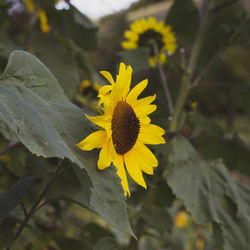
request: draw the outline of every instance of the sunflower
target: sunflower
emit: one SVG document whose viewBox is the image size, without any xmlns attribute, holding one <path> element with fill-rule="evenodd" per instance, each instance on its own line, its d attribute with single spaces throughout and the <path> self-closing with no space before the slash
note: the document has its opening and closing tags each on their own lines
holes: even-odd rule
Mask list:
<svg viewBox="0 0 250 250">
<path fill-rule="evenodd" d="M 89 80 L 83 80 L 79 86 L 78 88 L 78 92 L 84 96 L 86 96 L 90 95 L 94 97 L 97 97 L 98 95 L 99 89 L 101 88 L 101 84 L 100 86 L 97 82 L 91 83 L 91 81 Z"/>
<path fill-rule="evenodd" d="M 132 69 L 130 66 L 126 67 L 122 62 L 115 82 L 109 72 L 105 71 L 100 72 L 112 85 L 106 85 L 100 88 L 98 97 L 100 98 L 99 105 L 103 105 L 103 114 L 93 117 L 84 114 L 88 119 L 100 127 L 101 129 L 89 135 L 76 146 L 83 150 L 91 150 L 95 148 L 101 148 L 97 165 L 99 170 L 103 170 L 108 167 L 113 163 L 117 169 L 117 175 L 120 177 L 125 196 L 130 195 L 125 168 L 134 181 L 146 189 L 146 184 L 142 172 L 153 175 L 153 168 L 158 166 L 158 162 L 153 153 L 144 144 L 160 144 L 165 142 L 162 136 L 165 132 L 161 127 L 150 123 L 151 119 L 147 116 L 156 110 L 156 105 L 150 104 L 156 99 L 156 95 L 138 99 L 138 97 L 148 84 L 148 80 L 146 79 L 139 83 L 130 91 L 131 78 L 132 74 Z"/>
<path fill-rule="evenodd" d="M 171 30 L 171 28 L 168 24 L 167 27 L 163 21 L 159 22 L 158 23 L 154 17 L 150 17 L 147 19 L 138 19 L 130 25 L 130 30 L 125 31 L 124 36 L 127 40 L 122 42 L 122 47 L 128 50 L 135 49 L 139 47 L 144 47 L 149 48 L 150 57 L 149 58 L 149 64 L 154 67 L 157 63 L 164 64 L 166 61 L 166 53 L 170 54 L 174 53 L 177 47 L 176 40 L 174 33 Z M 154 46 L 156 46 L 159 53 L 157 56 Z"/>
</svg>

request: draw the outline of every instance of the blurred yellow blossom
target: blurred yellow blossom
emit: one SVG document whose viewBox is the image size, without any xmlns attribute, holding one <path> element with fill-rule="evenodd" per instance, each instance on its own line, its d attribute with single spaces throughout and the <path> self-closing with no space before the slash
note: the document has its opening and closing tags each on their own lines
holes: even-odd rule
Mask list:
<svg viewBox="0 0 250 250">
<path fill-rule="evenodd" d="M 163 21 L 159 22 L 153 17 L 149 17 L 148 19 L 143 19 L 145 18 L 135 20 L 135 22 L 130 25 L 130 30 L 125 30 L 124 37 L 128 40 L 122 41 L 122 47 L 128 50 L 135 49 L 139 47 L 145 47 L 149 49 L 150 56 L 149 59 L 149 64 L 154 67 L 157 63 L 164 64 L 167 60 L 166 54 L 173 54 L 177 47 L 175 35 L 172 31 L 170 26 L 165 24 Z"/>
<path fill-rule="evenodd" d="M 178 228 L 182 228 L 186 226 L 188 221 L 188 214 L 184 211 L 182 211 L 178 213 L 175 218 L 175 224 Z"/>
</svg>

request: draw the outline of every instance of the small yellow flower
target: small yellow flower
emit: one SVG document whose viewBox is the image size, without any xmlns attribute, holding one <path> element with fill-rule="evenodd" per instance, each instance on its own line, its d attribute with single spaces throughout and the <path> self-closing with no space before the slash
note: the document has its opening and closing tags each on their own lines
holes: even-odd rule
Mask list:
<svg viewBox="0 0 250 250">
<path fill-rule="evenodd" d="M 40 28 L 43 33 L 48 33 L 50 29 L 50 26 L 48 25 L 48 21 L 46 13 L 43 9 L 39 9 L 38 11 L 38 15 L 40 22 Z"/>
<path fill-rule="evenodd" d="M 175 218 L 175 224 L 178 228 L 182 228 L 186 226 L 188 221 L 188 214 L 184 211 L 182 211 L 178 213 Z"/>
<path fill-rule="evenodd" d="M 138 47 L 145 47 L 149 48 L 150 54 L 149 60 L 149 64 L 154 67 L 158 63 L 163 64 L 167 61 L 166 53 L 171 54 L 175 52 L 177 47 L 175 35 L 171 30 L 170 25 L 166 26 L 164 22 L 157 22 L 154 17 L 150 17 L 147 19 L 139 19 L 130 25 L 130 30 L 125 31 L 124 36 L 127 40 L 122 42 L 122 48 L 129 50 L 134 49 Z M 156 54 L 155 47 L 156 46 L 159 53 L 159 58 Z"/>
<path fill-rule="evenodd" d="M 197 109 L 198 103 L 196 102 L 192 102 L 190 105 L 192 109 L 192 110 L 196 110 Z"/>
<path fill-rule="evenodd" d="M 147 116 L 156 110 L 156 105 L 150 104 L 156 99 L 156 95 L 138 99 L 138 97 L 148 84 L 148 79 L 144 80 L 130 90 L 131 79 L 132 75 L 132 68 L 121 63 L 117 77 L 115 82 L 109 72 L 105 71 L 100 72 L 112 85 L 106 85 L 100 88 L 98 97 L 100 98 L 99 104 L 102 104 L 104 109 L 103 114 L 95 117 L 85 115 L 88 119 L 97 125 L 102 128 L 88 136 L 77 145 L 80 149 L 89 151 L 95 148 L 101 148 L 97 164 L 99 171 L 109 167 L 113 161 L 113 163 L 117 169 L 117 175 L 120 177 L 125 196 L 130 195 L 125 168 L 134 181 L 146 189 L 146 184 L 142 172 L 153 175 L 153 168 L 158 166 L 158 162 L 154 155 L 144 144 L 157 144 L 166 143 L 162 135 L 166 132 L 161 128 L 151 123 L 151 119 Z"/>
<path fill-rule="evenodd" d="M 196 248 L 199 250 L 203 250 L 205 246 L 204 240 L 202 239 L 198 239 L 196 242 Z"/>
</svg>

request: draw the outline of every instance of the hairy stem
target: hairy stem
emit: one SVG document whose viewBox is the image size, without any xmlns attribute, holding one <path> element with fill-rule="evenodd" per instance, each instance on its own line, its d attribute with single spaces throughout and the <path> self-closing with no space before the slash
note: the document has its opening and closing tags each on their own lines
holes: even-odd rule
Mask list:
<svg viewBox="0 0 250 250">
<path fill-rule="evenodd" d="M 159 71 L 160 76 L 162 85 L 164 90 L 165 95 L 167 100 L 168 105 L 168 109 L 171 116 L 172 115 L 174 111 L 172 99 L 169 89 L 167 81 L 167 77 L 165 73 L 161 64 L 160 63 L 160 54 L 156 43 L 153 39 L 152 42 L 154 50 L 155 55 L 157 59 L 157 67 Z"/>
<path fill-rule="evenodd" d="M 210 7 L 213 1 L 211 0 L 207 2 L 206 0 L 205 0 L 207 3 L 206 9 L 204 11 L 203 17 L 197 36 L 195 43 L 192 50 L 191 56 L 188 63 L 187 68 L 187 74 L 184 74 L 182 78 L 181 85 L 178 95 L 175 107 L 175 112 L 173 116 L 173 118 L 170 124 L 170 131 L 175 133 L 178 129 L 178 127 L 182 111 L 190 90 L 193 79 L 194 74 L 198 61 L 201 50 L 209 25 L 209 13 Z"/>
</svg>

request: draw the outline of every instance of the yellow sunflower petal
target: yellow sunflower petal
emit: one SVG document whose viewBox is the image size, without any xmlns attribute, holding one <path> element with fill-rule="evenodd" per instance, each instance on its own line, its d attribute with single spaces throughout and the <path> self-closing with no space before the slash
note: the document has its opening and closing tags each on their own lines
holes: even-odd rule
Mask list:
<svg viewBox="0 0 250 250">
<path fill-rule="evenodd" d="M 99 89 L 99 93 L 100 95 L 104 95 L 104 96 L 108 94 L 112 89 L 112 86 L 110 85 L 106 85 L 104 86 Z"/>
<path fill-rule="evenodd" d="M 160 53 L 160 59 L 159 57 L 160 63 L 161 65 L 165 64 L 167 59 L 166 56 L 166 54 L 164 53 Z"/>
<path fill-rule="evenodd" d="M 155 27 L 157 24 L 157 22 L 155 18 L 153 17 L 149 17 L 148 20 L 148 27 L 151 28 L 155 28 Z"/>
<path fill-rule="evenodd" d="M 156 96 L 155 94 L 154 96 L 150 96 L 140 99 L 136 101 L 131 105 L 133 108 L 137 106 L 145 106 L 150 104 L 155 100 Z"/>
<path fill-rule="evenodd" d="M 141 126 L 143 124 L 148 124 L 152 121 L 151 120 L 148 116 L 142 116 L 144 117 L 139 117 L 140 122 Z"/>
<path fill-rule="evenodd" d="M 132 31 L 127 30 L 126 32 L 125 30 L 124 37 L 131 41 L 136 42 L 138 39 L 138 34 Z"/>
<path fill-rule="evenodd" d="M 93 117 L 89 116 L 86 114 L 85 115 L 87 119 L 88 119 L 95 124 L 103 128 L 106 128 L 108 124 L 108 121 L 107 121 L 105 116 L 104 115 L 100 116 Z"/>
<path fill-rule="evenodd" d="M 133 41 L 123 41 L 121 44 L 123 48 L 128 50 L 137 48 L 138 47 L 137 43 L 136 43 Z"/>
<path fill-rule="evenodd" d="M 141 150 L 140 145 L 138 148 L 138 144 L 137 142 L 131 150 L 132 152 L 133 150 L 134 157 L 141 160 L 137 161 L 138 166 L 141 170 L 147 174 L 152 175 L 153 173 L 153 167 L 150 161 L 147 161 L 147 158 L 142 157 L 143 153 Z"/>
<path fill-rule="evenodd" d="M 99 156 L 98 163 L 97 162 L 98 168 L 99 170 L 103 170 L 108 167 L 109 167 L 111 163 L 110 146 L 110 138 L 108 141 L 107 139 L 103 146 L 100 152 Z"/>
<path fill-rule="evenodd" d="M 141 117 L 146 116 L 150 114 L 156 110 L 157 108 L 157 106 L 155 105 L 150 104 L 152 105 L 138 105 L 135 107 L 133 107 L 134 110 L 137 116 L 137 117 Z"/>
<path fill-rule="evenodd" d="M 114 162 L 115 167 L 116 165 L 117 170 L 116 174 L 120 177 L 122 186 L 124 190 L 124 196 L 126 197 L 127 195 L 130 196 L 130 192 L 129 190 L 127 178 L 125 169 L 124 164 L 124 160 L 122 155 L 118 155 L 117 153 L 116 158 Z"/>
<path fill-rule="evenodd" d="M 140 158 L 138 159 L 137 155 L 131 150 L 125 154 L 124 155 L 124 159 L 126 167 L 127 170 L 132 179 L 138 184 L 145 188 L 146 189 L 147 187 L 143 176 L 142 173 L 141 169 L 139 167 L 137 162 L 140 161 Z"/>
<path fill-rule="evenodd" d="M 135 86 L 129 93 L 126 99 L 126 102 L 129 104 L 135 103 L 134 102 L 145 88 L 146 88 L 148 83 L 148 79 L 146 79 L 142 81 Z"/>
<path fill-rule="evenodd" d="M 153 56 L 149 57 L 149 62 L 150 66 L 155 67 L 157 62 L 157 57 Z"/>
<path fill-rule="evenodd" d="M 124 63 L 121 63 L 120 66 L 119 70 L 119 74 L 117 76 L 116 82 L 112 90 L 111 97 L 114 103 L 114 105 L 117 101 L 122 99 L 123 98 L 125 99 L 130 89 L 131 80 L 132 74 L 132 70 L 131 66 L 126 67 Z"/>
<path fill-rule="evenodd" d="M 110 85 L 114 85 L 114 81 L 112 75 L 111 76 L 110 72 L 106 71 L 100 71 L 100 73 L 112 84 Z"/>
<path fill-rule="evenodd" d="M 144 159 L 147 163 L 153 167 L 157 167 L 158 165 L 158 161 L 154 155 L 149 148 L 142 143 L 143 142 L 137 141 L 135 146 L 136 150 L 137 151 L 139 152 L 141 156 L 140 159 Z"/>
<path fill-rule="evenodd" d="M 140 131 L 138 138 L 142 143 L 147 144 L 155 145 L 156 144 L 162 144 L 166 143 L 163 137 L 161 136 L 166 133 L 165 132 L 162 128 L 156 125 L 152 124 L 149 124 L 141 126 Z"/>
<path fill-rule="evenodd" d="M 105 142 L 106 140 L 107 134 L 105 130 L 100 130 L 93 133 L 88 136 L 83 140 L 79 143 L 77 145 L 80 149 L 84 150 L 89 151 L 95 148 L 101 148 Z"/>
</svg>

